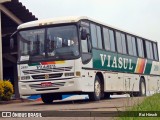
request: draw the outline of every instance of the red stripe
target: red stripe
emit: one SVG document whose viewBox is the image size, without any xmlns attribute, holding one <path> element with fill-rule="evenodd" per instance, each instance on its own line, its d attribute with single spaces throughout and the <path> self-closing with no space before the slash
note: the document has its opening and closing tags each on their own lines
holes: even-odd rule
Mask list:
<svg viewBox="0 0 160 120">
<path fill-rule="evenodd" d="M 43 65 L 55 64 L 55 62 L 53 61 L 51 62 L 41 62 L 42 66 Z"/>
<path fill-rule="evenodd" d="M 145 65 L 145 59 L 141 59 L 140 66 L 140 71 L 138 72 L 143 73 Z"/>
<path fill-rule="evenodd" d="M 43 101 L 41 100 L 43 99 L 40 98 L 36 99 L 36 101 Z"/>
</svg>

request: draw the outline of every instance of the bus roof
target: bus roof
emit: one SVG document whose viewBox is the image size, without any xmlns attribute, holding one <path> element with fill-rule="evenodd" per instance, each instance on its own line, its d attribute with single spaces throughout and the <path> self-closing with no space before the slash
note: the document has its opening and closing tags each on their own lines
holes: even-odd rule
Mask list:
<svg viewBox="0 0 160 120">
<path fill-rule="evenodd" d="M 108 27 L 124 32 L 129 34 L 145 39 L 147 38 L 142 37 L 139 35 L 129 32 L 126 31 L 110 25 L 106 24 L 96 20 L 90 18 L 85 16 L 69 16 L 67 17 L 60 17 L 47 19 L 37 20 L 29 22 L 24 23 L 18 26 L 18 30 L 25 28 L 36 27 L 36 26 L 51 25 L 65 23 L 71 23 L 78 22 L 80 20 L 87 20 L 92 21 L 96 23 L 101 24 Z M 149 38 L 148 40 L 150 40 Z"/>
<path fill-rule="evenodd" d="M 24 23 L 18 26 L 18 29 L 20 29 L 32 27 L 44 25 L 60 24 L 63 23 L 70 23 L 77 22 L 82 19 L 88 19 L 88 17 L 82 16 L 71 16 L 69 17 L 60 17 L 47 19 L 37 20 L 29 22 Z"/>
</svg>

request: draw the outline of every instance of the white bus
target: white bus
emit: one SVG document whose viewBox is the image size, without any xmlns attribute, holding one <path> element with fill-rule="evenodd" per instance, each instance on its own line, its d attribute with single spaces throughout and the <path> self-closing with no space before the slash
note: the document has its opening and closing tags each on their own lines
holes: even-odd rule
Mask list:
<svg viewBox="0 0 160 120">
<path fill-rule="evenodd" d="M 160 66 L 158 53 L 157 42 L 152 41 L 139 36 L 96 21 L 86 17 L 67 17 L 65 18 L 43 20 L 39 20 L 26 23 L 19 26 L 17 35 L 18 43 L 18 65 L 19 91 L 21 95 L 34 95 L 40 94 L 43 102 L 46 103 L 50 103 L 54 100 L 61 99 L 62 95 L 70 93 L 83 94 L 88 94 L 90 100 L 96 101 L 101 99 L 108 98 L 113 94 L 129 93 L 133 96 L 145 96 L 148 92 L 160 90 Z"/>
</svg>

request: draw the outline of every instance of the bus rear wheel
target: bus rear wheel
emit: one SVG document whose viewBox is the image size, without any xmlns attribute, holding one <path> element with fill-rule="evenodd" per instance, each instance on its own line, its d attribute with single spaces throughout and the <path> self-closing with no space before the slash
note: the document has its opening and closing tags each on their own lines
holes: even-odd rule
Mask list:
<svg viewBox="0 0 160 120">
<path fill-rule="evenodd" d="M 130 93 L 130 97 L 135 97 L 146 96 L 146 86 L 144 78 L 140 78 L 139 89 L 139 91 L 137 92 L 132 92 Z"/>
<path fill-rule="evenodd" d="M 94 86 L 94 92 L 90 93 L 89 94 L 89 99 L 92 101 L 97 101 L 101 99 L 102 90 L 102 86 L 100 80 L 98 76 L 95 77 Z"/>
<path fill-rule="evenodd" d="M 47 104 L 51 104 L 53 102 L 54 98 L 53 94 L 41 94 L 41 98 L 43 102 Z"/>
<path fill-rule="evenodd" d="M 139 96 L 146 96 L 146 86 L 144 78 L 142 78 L 140 79 L 139 90 Z"/>
</svg>

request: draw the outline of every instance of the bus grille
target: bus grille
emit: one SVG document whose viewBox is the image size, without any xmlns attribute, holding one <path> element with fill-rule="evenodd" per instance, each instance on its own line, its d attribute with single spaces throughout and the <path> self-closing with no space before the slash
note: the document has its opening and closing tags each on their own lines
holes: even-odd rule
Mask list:
<svg viewBox="0 0 160 120">
<path fill-rule="evenodd" d="M 62 76 L 64 74 L 62 73 L 58 73 L 56 74 L 49 74 L 47 75 L 47 79 L 52 78 L 57 78 Z M 43 74 L 39 75 L 32 75 L 32 78 L 35 79 L 46 79 L 46 74 Z"/>
<path fill-rule="evenodd" d="M 45 69 L 29 70 L 26 70 L 22 72 L 26 75 L 29 74 L 33 74 L 46 73 L 57 72 L 70 71 L 71 71 L 72 67 L 59 67 L 59 68 Z"/>
</svg>

